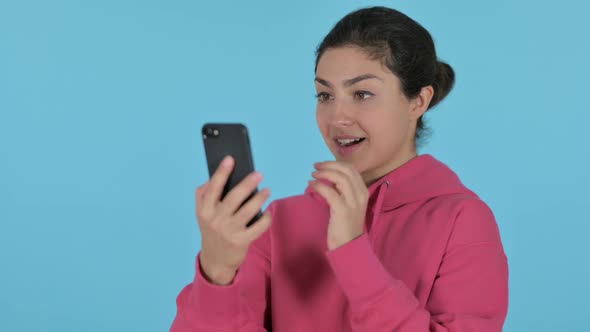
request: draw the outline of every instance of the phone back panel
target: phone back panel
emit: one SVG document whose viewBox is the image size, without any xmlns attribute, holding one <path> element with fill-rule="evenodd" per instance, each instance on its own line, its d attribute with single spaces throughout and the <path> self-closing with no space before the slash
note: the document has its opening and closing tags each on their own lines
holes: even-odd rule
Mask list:
<svg viewBox="0 0 590 332">
<path fill-rule="evenodd" d="M 230 155 L 234 158 L 235 162 L 234 169 L 223 191 L 222 198 L 245 177 L 249 174 L 254 171 L 254 166 L 253 161 L 247 128 L 243 124 L 212 123 L 208 123 L 203 126 L 202 131 L 204 144 L 208 167 L 209 176 L 212 176 L 225 156 Z M 218 134 L 213 134 L 216 129 Z"/>
</svg>

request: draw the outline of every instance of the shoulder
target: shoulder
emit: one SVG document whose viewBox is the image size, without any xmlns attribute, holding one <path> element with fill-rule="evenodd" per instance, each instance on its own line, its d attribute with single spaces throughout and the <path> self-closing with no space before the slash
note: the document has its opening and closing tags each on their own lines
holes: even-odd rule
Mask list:
<svg viewBox="0 0 590 332">
<path fill-rule="evenodd" d="M 439 203 L 447 207 L 450 213 L 450 220 L 452 229 L 451 234 L 451 242 L 455 245 L 460 245 L 472 243 L 501 242 L 500 235 L 495 215 L 489 205 L 481 199 L 475 195 L 467 194 L 454 194 L 444 197 L 440 197 Z"/>
</svg>

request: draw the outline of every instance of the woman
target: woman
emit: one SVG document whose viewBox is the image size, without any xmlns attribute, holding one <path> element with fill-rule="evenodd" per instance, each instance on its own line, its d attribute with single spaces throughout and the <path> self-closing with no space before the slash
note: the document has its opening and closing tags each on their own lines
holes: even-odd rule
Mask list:
<svg viewBox="0 0 590 332">
<path fill-rule="evenodd" d="M 196 275 L 192 283 L 183 289 L 177 299 L 178 311 L 171 331 L 356 331 L 454 331 L 501 331 L 507 313 L 508 273 L 507 262 L 494 216 L 486 204 L 462 184 L 453 171 L 430 155 L 418 155 L 416 145 L 424 131 L 423 114 L 449 94 L 454 81 L 454 72 L 448 64 L 438 61 L 430 34 L 421 26 L 400 12 L 382 7 L 373 7 L 351 13 L 338 22 L 318 47 L 316 60 L 317 120 L 320 132 L 336 160 L 315 164 L 314 179 L 304 194 L 272 202 L 262 218 L 250 228 L 244 227 L 269 196 L 269 189 L 262 190 L 244 206 L 239 207 L 261 180 L 261 174 L 253 173 L 220 202 L 220 194 L 234 162 L 228 157 L 210 180 L 196 191 L 197 214 L 202 236 L 202 249 L 197 258 Z"/>
</svg>

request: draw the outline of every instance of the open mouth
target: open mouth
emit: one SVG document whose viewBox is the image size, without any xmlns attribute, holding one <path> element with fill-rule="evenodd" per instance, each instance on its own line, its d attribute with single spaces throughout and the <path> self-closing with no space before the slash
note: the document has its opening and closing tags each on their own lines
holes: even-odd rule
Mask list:
<svg viewBox="0 0 590 332">
<path fill-rule="evenodd" d="M 366 139 L 367 138 L 361 137 L 359 138 L 344 138 L 346 139 L 339 138 L 335 139 L 336 143 L 340 146 L 343 147 L 348 147 L 356 145 L 360 143 Z"/>
</svg>

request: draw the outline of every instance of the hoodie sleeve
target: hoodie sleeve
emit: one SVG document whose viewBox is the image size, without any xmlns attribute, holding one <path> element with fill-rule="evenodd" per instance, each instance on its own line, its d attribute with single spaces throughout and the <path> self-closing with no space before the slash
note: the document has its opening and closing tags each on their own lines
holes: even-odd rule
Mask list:
<svg viewBox="0 0 590 332">
<path fill-rule="evenodd" d="M 196 260 L 196 272 L 192 283 L 183 288 L 177 298 L 177 312 L 171 327 L 170 332 L 224 332 L 228 331 L 245 332 L 259 332 L 266 331 L 264 322 L 269 322 L 270 284 L 269 280 L 270 266 L 270 232 L 266 231 L 263 235 L 251 244 L 245 259 L 231 284 L 226 286 L 215 285 L 206 280 L 200 266 L 200 252 Z M 269 210 L 273 212 L 271 203 Z"/>
<path fill-rule="evenodd" d="M 507 312 L 508 300 L 508 267 L 494 216 L 486 204 L 479 200 L 467 201 L 457 219 L 430 295 L 425 307 L 421 307 L 418 300 L 413 293 L 403 282 L 392 277 L 381 263 L 374 252 L 366 234 L 361 236 L 345 245 L 327 253 L 330 264 L 350 304 L 349 319 L 355 332 L 393 331 L 400 332 L 465 332 L 469 331 L 490 332 L 501 332 Z"/>
</svg>

